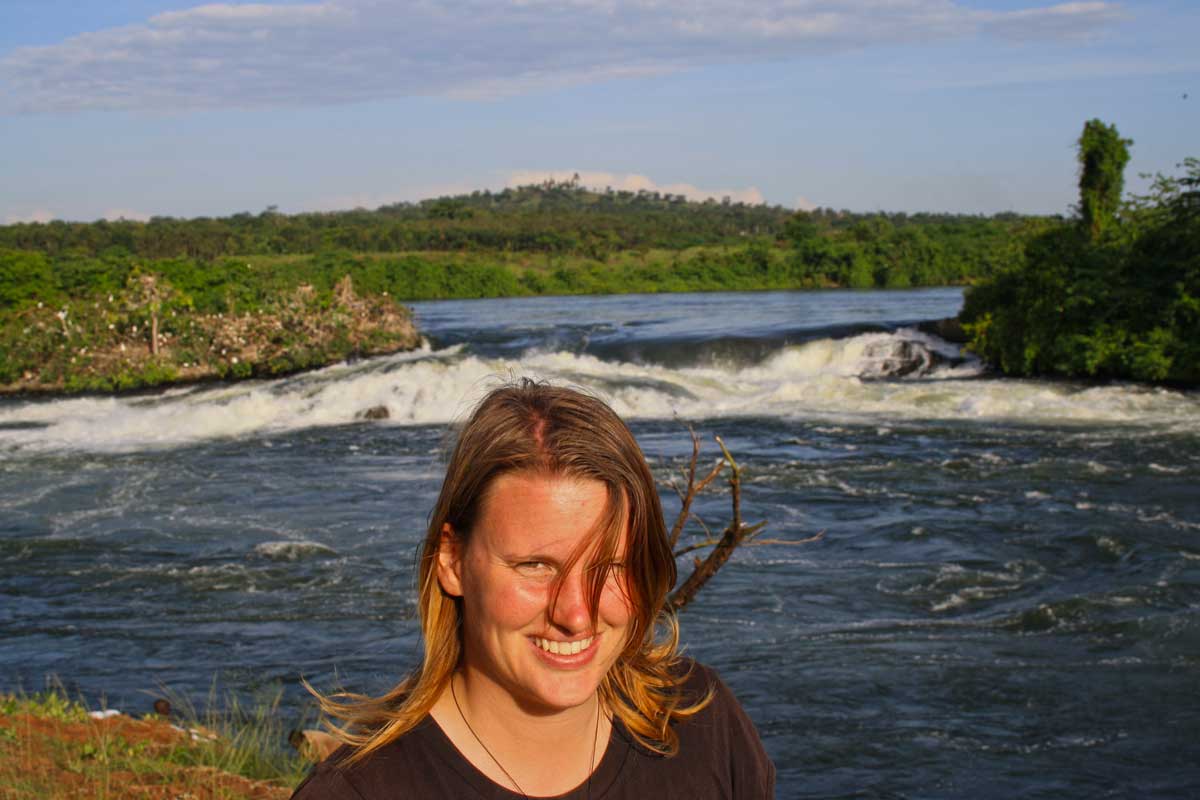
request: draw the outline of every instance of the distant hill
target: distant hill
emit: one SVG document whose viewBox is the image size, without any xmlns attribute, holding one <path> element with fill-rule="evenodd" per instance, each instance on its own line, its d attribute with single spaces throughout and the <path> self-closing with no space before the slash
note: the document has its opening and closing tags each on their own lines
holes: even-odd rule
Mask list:
<svg viewBox="0 0 1200 800">
<path fill-rule="evenodd" d="M 207 260 L 233 255 L 295 255 L 337 250 L 365 253 L 432 252 L 514 252 L 576 255 L 600 260 L 617 251 L 656 249 L 680 250 L 692 247 L 744 242 L 747 237 L 784 238 L 787 224 L 795 212 L 784 207 L 711 200 L 696 202 L 677 194 L 585 189 L 574 181 L 547 183 L 388 205 L 375 209 L 285 215 L 270 208 L 258 214 L 243 212 L 224 217 L 183 219 L 156 216 L 147 222 L 125 221 L 22 223 L 0 227 L 0 248 L 64 255 L 157 258 L 186 257 Z M 830 233 L 866 220 L 884 220 L 890 228 L 977 226 L 985 217 L 945 214 L 863 214 L 819 208 L 805 217 Z M 1016 214 L 1002 214 L 990 219 L 1009 224 L 1021 220 Z"/>
</svg>

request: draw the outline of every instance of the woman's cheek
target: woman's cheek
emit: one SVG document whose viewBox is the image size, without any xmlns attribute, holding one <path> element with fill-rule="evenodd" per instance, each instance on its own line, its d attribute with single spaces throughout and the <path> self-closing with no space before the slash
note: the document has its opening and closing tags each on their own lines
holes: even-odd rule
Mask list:
<svg viewBox="0 0 1200 800">
<path fill-rule="evenodd" d="M 633 616 L 633 604 L 627 583 L 623 576 L 611 576 L 606 583 L 601 598 L 601 613 L 613 617 L 619 617 L 627 620 Z"/>
<path fill-rule="evenodd" d="M 511 584 L 503 588 L 498 599 L 501 604 L 501 608 L 510 609 L 520 622 L 526 622 L 528 615 L 542 613 L 547 605 L 546 600 L 547 590 L 545 585 L 537 581 L 519 581 Z"/>
</svg>

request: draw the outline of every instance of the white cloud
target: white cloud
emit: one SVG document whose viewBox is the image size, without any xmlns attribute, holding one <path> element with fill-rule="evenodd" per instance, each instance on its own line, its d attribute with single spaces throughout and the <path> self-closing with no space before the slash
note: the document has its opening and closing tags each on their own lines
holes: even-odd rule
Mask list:
<svg viewBox="0 0 1200 800">
<path fill-rule="evenodd" d="M 1120 7 L 1110 2 L 1076 2 L 1004 12 L 974 10 L 953 0 L 763 0 L 750 4 L 704 0 L 431 0 L 397 3 L 388 0 L 326 0 L 288 5 L 218 3 L 160 14 L 138 24 L 78 35 L 52 45 L 16 48 L 0 60 L 0 112 L 21 113 L 91 109 L 174 109 L 319 105 L 434 94 L 487 98 L 537 88 L 727 63 L 781 59 L 867 46 L 992 35 L 1007 38 L 1071 38 L 1090 35 L 1117 20 Z"/>
<path fill-rule="evenodd" d="M 687 183 L 658 184 L 646 176 L 632 173 L 615 173 L 591 171 L 557 170 L 520 170 L 510 173 L 506 184 L 511 187 L 541 183 L 549 179 L 560 182 L 572 180 L 577 175 L 581 186 L 597 190 L 611 189 L 636 192 L 643 191 L 685 196 L 690 200 L 701 201 L 711 198 L 720 200 L 727 196 L 734 202 L 743 202 L 749 204 L 763 204 L 765 200 L 760 190 L 752 186 L 739 189 L 703 189 Z"/>
<path fill-rule="evenodd" d="M 793 208 L 797 210 L 806 211 L 810 211 L 814 210 L 819 206 L 803 195 L 798 195 L 793 202 Z"/>
<path fill-rule="evenodd" d="M 32 223 L 47 223 L 57 218 L 57 216 L 53 211 L 43 208 L 38 208 L 26 213 L 9 215 L 5 217 L 5 224 Z"/>
</svg>

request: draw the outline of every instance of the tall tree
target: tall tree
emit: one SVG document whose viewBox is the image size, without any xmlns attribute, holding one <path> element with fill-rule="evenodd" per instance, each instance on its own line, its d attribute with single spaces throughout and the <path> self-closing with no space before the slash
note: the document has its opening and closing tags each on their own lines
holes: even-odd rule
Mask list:
<svg viewBox="0 0 1200 800">
<path fill-rule="evenodd" d="M 158 357 L 160 349 L 160 319 L 168 303 L 178 299 L 178 294 L 172 285 L 156 274 L 145 273 L 135 270 L 127 280 L 125 296 L 125 307 L 135 318 L 141 317 L 149 335 L 151 356 Z"/>
<path fill-rule="evenodd" d="M 1112 224 L 1119 206 L 1123 189 L 1123 171 L 1130 158 L 1128 148 L 1133 142 L 1128 139 L 1122 139 L 1114 125 L 1108 125 L 1097 118 L 1086 122 L 1078 142 L 1080 204 L 1081 221 L 1093 240 L 1098 240 Z"/>
</svg>

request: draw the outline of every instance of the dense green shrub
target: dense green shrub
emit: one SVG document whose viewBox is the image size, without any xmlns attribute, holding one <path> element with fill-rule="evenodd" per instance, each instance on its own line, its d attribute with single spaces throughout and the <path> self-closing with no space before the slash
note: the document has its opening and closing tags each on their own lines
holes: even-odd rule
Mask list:
<svg viewBox="0 0 1200 800">
<path fill-rule="evenodd" d="M 1123 166 L 1128 157 L 1120 151 L 1127 145 L 1109 125 L 1098 135 L 1098 121 L 1090 121 L 1079 146 L 1106 148 L 1104 157 L 1082 153 L 1081 217 L 1048 230 L 1028 241 L 1024 262 L 969 290 L 960 319 L 972 338 L 970 347 L 1007 374 L 1125 379 L 1200 385 L 1200 160 L 1186 159 L 1181 177 L 1158 177 L 1149 196 L 1133 199 L 1118 214 L 1111 201 L 1111 188 L 1121 182 L 1111 174 L 1113 163 Z M 1104 171 L 1104 182 L 1089 173 L 1089 164 Z"/>
</svg>

